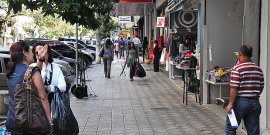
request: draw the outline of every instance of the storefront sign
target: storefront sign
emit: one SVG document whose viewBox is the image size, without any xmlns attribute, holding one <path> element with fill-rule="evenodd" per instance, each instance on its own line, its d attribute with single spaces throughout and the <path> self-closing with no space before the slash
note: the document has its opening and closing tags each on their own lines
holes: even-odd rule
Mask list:
<svg viewBox="0 0 270 135">
<path fill-rule="evenodd" d="M 196 12 L 175 12 L 175 16 L 173 21 L 174 21 L 176 28 L 197 28 L 198 18 L 198 13 Z"/>
<path fill-rule="evenodd" d="M 120 16 L 118 17 L 119 21 L 119 22 L 124 23 L 132 22 L 131 21 L 131 16 Z"/>
<path fill-rule="evenodd" d="M 123 30 L 123 34 L 131 34 L 131 31 L 129 30 Z"/>
<path fill-rule="evenodd" d="M 120 0 L 119 3 L 153 3 L 153 0 Z"/>
<path fill-rule="evenodd" d="M 165 23 L 165 17 L 157 17 L 157 27 L 164 27 Z"/>
<path fill-rule="evenodd" d="M 126 23 L 126 28 L 132 28 L 134 24 L 133 22 L 129 23 Z"/>
</svg>

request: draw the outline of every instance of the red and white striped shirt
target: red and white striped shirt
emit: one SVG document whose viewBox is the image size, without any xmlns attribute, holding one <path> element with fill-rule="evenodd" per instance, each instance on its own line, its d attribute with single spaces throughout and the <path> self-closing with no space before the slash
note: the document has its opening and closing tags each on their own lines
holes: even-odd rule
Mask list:
<svg viewBox="0 0 270 135">
<path fill-rule="evenodd" d="M 259 98 L 261 88 L 265 87 L 264 86 L 264 78 L 263 73 L 260 67 L 253 63 L 251 59 L 247 59 L 240 61 L 240 63 L 233 68 L 231 72 L 231 78 L 230 87 L 233 88 L 238 88 L 238 96 L 242 97 Z"/>
</svg>

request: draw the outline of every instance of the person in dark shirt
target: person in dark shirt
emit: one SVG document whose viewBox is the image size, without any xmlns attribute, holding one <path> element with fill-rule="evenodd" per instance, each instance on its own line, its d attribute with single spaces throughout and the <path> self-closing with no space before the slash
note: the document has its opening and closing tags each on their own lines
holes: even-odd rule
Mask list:
<svg viewBox="0 0 270 135">
<path fill-rule="evenodd" d="M 122 37 L 120 42 L 119 40 L 120 52 L 120 59 L 122 55 L 123 59 L 124 57 L 124 52 L 125 46 L 125 42 Z"/>
<path fill-rule="evenodd" d="M 158 41 L 156 39 L 154 42 L 154 53 L 153 51 L 154 57 L 154 72 L 158 72 L 159 70 L 159 64 L 160 54 L 158 45 Z"/>
</svg>

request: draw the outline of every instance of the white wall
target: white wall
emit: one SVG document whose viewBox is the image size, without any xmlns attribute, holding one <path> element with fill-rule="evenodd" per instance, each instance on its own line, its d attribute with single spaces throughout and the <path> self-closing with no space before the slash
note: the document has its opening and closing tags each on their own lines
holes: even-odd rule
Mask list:
<svg viewBox="0 0 270 135">
<path fill-rule="evenodd" d="M 238 51 L 242 44 L 242 19 L 238 19 L 238 15 L 243 16 L 244 14 L 244 1 L 242 0 L 206 0 L 206 16 L 207 34 L 207 42 L 204 42 L 203 47 L 208 46 L 211 42 L 212 46 L 212 66 L 227 67 L 232 67 L 237 57 L 234 53 Z M 211 87 L 211 102 L 214 103 L 215 99 L 218 95 L 219 86 Z M 229 90 L 230 92 L 229 86 L 222 86 L 223 92 L 222 96 L 229 96 Z M 210 70 L 211 68 L 209 61 L 209 56 L 207 52 L 207 56 L 204 56 L 203 59 L 208 59 L 207 70 Z M 234 1 L 238 2 L 234 4 Z M 204 85 L 204 91 L 206 88 Z M 205 51 L 209 49 L 204 49 Z M 203 84 L 206 85 L 206 83 Z"/>
</svg>

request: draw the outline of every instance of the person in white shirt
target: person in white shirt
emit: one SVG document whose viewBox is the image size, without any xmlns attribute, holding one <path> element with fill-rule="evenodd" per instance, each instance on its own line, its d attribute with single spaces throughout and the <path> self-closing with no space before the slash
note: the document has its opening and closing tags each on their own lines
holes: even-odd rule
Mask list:
<svg viewBox="0 0 270 135">
<path fill-rule="evenodd" d="M 137 34 L 134 39 L 131 41 L 133 42 L 135 47 L 138 52 L 139 52 L 139 44 L 141 43 L 140 40 L 139 41 Z"/>
<path fill-rule="evenodd" d="M 61 92 L 65 92 L 66 90 L 66 84 L 64 76 L 59 66 L 55 64 L 52 64 L 53 60 L 53 57 L 52 52 L 50 46 L 48 46 L 48 51 L 45 57 L 45 60 L 42 67 L 41 74 L 45 88 L 46 92 L 49 92 L 48 98 L 50 105 L 55 91 L 55 86 L 57 86 Z M 35 43 L 32 49 L 32 50 L 34 54 L 34 61 L 39 60 L 39 57 L 38 52 L 47 44 L 40 42 L 36 42 L 38 43 Z M 34 63 L 29 66 L 36 66 L 36 63 Z"/>
</svg>

